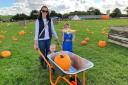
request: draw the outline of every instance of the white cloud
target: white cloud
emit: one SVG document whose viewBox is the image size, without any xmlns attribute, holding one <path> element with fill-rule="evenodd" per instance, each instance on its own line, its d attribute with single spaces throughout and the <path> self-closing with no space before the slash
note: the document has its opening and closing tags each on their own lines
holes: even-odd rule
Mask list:
<svg viewBox="0 0 128 85">
<path fill-rule="evenodd" d="M 77 10 L 77 11 L 79 10 L 80 11 L 84 11 L 88 10 L 89 7 L 95 7 L 101 10 L 101 12 L 104 12 L 105 14 L 106 10 L 110 10 L 112 11 L 113 9 L 118 7 L 119 8 L 123 11 L 122 12 L 124 12 L 123 10 L 128 6 L 128 0 L 15 0 L 15 4 L 14 2 L 13 5 L 10 7 L 0 8 L 0 15 L 14 15 L 18 13 L 24 13 L 29 15 L 31 10 L 35 9 L 39 10 L 40 9 L 42 5 L 47 5 L 50 10 L 54 10 L 58 12 L 63 13 L 69 12 Z"/>
</svg>

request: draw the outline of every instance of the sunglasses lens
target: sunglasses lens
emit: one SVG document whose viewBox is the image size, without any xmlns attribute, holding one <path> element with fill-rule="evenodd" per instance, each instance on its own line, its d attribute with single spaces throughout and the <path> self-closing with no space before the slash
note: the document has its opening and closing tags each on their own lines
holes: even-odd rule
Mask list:
<svg viewBox="0 0 128 85">
<path fill-rule="evenodd" d="M 42 12 L 46 12 L 47 13 L 49 11 L 42 10 Z"/>
</svg>

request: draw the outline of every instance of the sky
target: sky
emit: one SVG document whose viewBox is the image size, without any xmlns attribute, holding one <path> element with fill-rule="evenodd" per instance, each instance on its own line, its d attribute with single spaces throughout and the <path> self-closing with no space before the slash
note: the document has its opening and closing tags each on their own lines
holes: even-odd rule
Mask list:
<svg viewBox="0 0 128 85">
<path fill-rule="evenodd" d="M 76 11 L 87 11 L 89 7 L 94 7 L 100 9 L 100 10 L 102 13 L 106 13 L 107 10 L 110 10 L 111 13 L 113 10 L 113 9 L 118 8 L 120 9 L 122 13 L 127 13 L 123 10 L 127 7 L 128 7 L 128 0 L 0 0 L 0 15 L 14 15 L 18 13 L 24 13 L 28 15 L 29 15 L 32 10 L 40 10 L 41 6 L 45 5 L 48 6 L 49 10 L 55 10 L 56 12 L 64 14 L 65 13 Z"/>
</svg>

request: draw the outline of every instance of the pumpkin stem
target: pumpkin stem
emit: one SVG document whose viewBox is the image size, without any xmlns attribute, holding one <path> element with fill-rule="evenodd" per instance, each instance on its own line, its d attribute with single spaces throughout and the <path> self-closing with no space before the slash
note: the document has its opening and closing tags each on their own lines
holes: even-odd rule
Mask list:
<svg viewBox="0 0 128 85">
<path fill-rule="evenodd" d="M 59 56 L 62 58 L 64 58 L 64 56 L 62 55 Z"/>
</svg>

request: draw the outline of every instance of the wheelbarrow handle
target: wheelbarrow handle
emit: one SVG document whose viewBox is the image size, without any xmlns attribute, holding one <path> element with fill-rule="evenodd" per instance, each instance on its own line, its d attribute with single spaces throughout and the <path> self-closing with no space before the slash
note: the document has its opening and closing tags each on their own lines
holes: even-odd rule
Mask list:
<svg viewBox="0 0 128 85">
<path fill-rule="evenodd" d="M 51 65 L 50 64 L 44 55 L 40 50 L 38 47 L 37 49 L 36 49 L 43 59 L 49 67 L 50 69 Z"/>
</svg>

